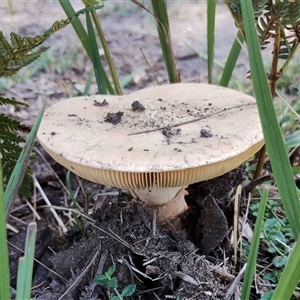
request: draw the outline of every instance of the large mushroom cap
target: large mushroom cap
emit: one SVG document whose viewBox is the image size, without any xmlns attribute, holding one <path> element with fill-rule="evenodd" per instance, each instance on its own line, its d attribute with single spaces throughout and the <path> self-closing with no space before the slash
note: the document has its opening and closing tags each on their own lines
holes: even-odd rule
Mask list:
<svg viewBox="0 0 300 300">
<path fill-rule="evenodd" d="M 117 187 L 138 190 L 155 186 L 159 188 L 185 186 L 192 183 L 217 177 L 235 168 L 248 159 L 261 148 L 264 142 L 255 101 L 252 97 L 230 89 L 204 84 L 182 83 L 148 88 L 125 96 L 107 96 L 101 95 L 73 98 L 58 103 L 47 109 L 38 133 L 38 139 L 45 150 L 58 162 L 76 174 L 91 181 Z"/>
</svg>

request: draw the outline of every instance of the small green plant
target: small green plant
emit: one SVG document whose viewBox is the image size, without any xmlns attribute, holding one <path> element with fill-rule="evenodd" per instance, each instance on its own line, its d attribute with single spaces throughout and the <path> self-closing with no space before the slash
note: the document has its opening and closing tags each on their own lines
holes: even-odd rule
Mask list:
<svg viewBox="0 0 300 300">
<path fill-rule="evenodd" d="M 114 296 L 109 299 L 112 300 L 121 300 L 125 298 L 123 297 L 127 297 L 132 296 L 136 289 L 136 285 L 134 284 L 127 285 L 122 291 L 120 294 L 117 288 L 118 284 L 117 278 L 112 276 L 116 269 L 115 265 L 114 265 L 109 268 L 107 272 L 104 273 L 104 275 L 97 276 L 94 280 L 95 280 L 95 282 L 101 286 L 108 287 L 113 289 L 117 296 Z"/>
<path fill-rule="evenodd" d="M 293 239 L 291 228 L 285 216 L 281 202 L 270 199 L 267 199 L 264 219 L 260 236 L 259 248 L 260 256 L 259 263 L 260 267 L 258 269 L 264 280 L 268 281 L 272 284 L 277 285 L 282 274 L 284 267 L 286 264 L 291 250 L 294 246 L 294 237 Z M 257 217 L 260 204 L 259 200 L 258 202 L 251 204 L 250 210 L 253 216 Z M 243 252 L 248 258 L 250 245 L 248 241 L 243 241 Z M 271 294 L 271 292 L 266 294 L 262 299 L 266 300 Z"/>
</svg>

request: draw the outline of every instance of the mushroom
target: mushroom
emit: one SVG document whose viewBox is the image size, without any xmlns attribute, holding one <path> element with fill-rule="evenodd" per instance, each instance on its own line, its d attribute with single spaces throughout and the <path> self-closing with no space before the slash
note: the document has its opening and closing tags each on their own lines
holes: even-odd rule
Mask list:
<svg viewBox="0 0 300 300">
<path fill-rule="evenodd" d="M 38 138 L 43 148 L 59 163 L 77 175 L 94 182 L 129 190 L 146 205 L 150 212 L 157 212 L 157 222 L 162 225 L 172 224 L 176 227 L 180 226 L 179 215 L 188 209 L 184 197 L 188 193 L 184 190 L 189 184 L 214 178 L 222 175 L 237 167 L 256 153 L 264 144 L 260 121 L 254 98 L 231 89 L 204 84 L 192 83 L 182 83 L 147 88 L 124 96 L 116 96 L 98 95 L 73 98 L 62 101 L 47 109 L 38 133 Z M 143 109 L 133 109 L 133 102 L 135 107 L 140 104 Z M 95 105 L 101 103 L 106 105 Z"/>
</svg>

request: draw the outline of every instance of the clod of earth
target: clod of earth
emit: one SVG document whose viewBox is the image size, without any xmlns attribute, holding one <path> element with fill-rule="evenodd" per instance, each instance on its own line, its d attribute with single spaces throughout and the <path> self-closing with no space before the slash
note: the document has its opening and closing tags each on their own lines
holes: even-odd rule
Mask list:
<svg viewBox="0 0 300 300">
<path fill-rule="evenodd" d="M 137 111 L 141 112 L 145 110 L 145 107 L 138 101 L 134 101 L 131 106 L 132 106 L 132 111 Z"/>
<path fill-rule="evenodd" d="M 206 129 L 201 129 L 200 132 L 200 136 L 205 138 L 209 138 L 212 137 L 212 133 Z"/>
<path fill-rule="evenodd" d="M 121 119 L 123 115 L 123 112 L 119 111 L 116 113 L 109 113 L 111 112 L 107 113 L 107 114 L 105 118 L 105 122 L 112 123 L 114 125 L 116 125 L 121 122 Z"/>
<path fill-rule="evenodd" d="M 172 223 L 175 227 L 181 225 L 178 216 L 188 209 L 184 197 L 188 193 L 184 190 L 189 184 L 214 178 L 226 173 L 235 168 L 255 154 L 264 144 L 262 132 L 255 99 L 247 95 L 226 88 L 203 84 L 191 83 L 181 83 L 147 88 L 125 96 L 95 96 L 74 98 L 63 101 L 47 109 L 38 134 L 39 141 L 46 151 L 58 162 L 76 174 L 91 181 L 130 190 L 134 196 L 144 202 L 150 212 L 157 212 L 157 222 L 163 225 Z M 132 98 L 137 99 L 145 109 L 137 114 L 132 109 Z M 200 137 L 202 128 L 213 128 L 213 134 L 207 138 Z M 94 106 L 95 101 L 102 103 L 105 99 L 109 102 L 109 106 L 103 106 L 98 111 Z M 172 133 L 171 138 L 162 133 L 167 128 Z M 113 117 L 111 111 L 118 111 Z M 76 116 L 70 119 L 69 114 Z M 161 110 L 161 102 L 165 108 Z M 55 135 L 50 134 L 55 131 Z"/>
</svg>

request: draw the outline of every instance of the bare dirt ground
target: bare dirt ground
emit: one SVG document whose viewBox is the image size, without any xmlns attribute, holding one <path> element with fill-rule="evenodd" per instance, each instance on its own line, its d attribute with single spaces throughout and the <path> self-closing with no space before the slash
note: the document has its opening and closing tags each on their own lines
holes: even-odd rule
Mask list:
<svg viewBox="0 0 300 300">
<path fill-rule="evenodd" d="M 71 181 L 78 202 L 90 218 L 81 218 L 81 228 L 75 225 L 74 215 L 70 212 L 58 210 L 60 216 L 68 228 L 67 234 L 58 226 L 49 209 L 44 207 L 43 197 L 35 184 L 34 195 L 30 201 L 39 215 L 36 259 L 45 265 L 37 263 L 35 267 L 32 292 L 36 299 L 109 299 L 113 294 L 109 288 L 96 285 L 93 280 L 95 276 L 104 273 L 113 264 L 117 266 L 116 274 L 119 284 L 119 290 L 131 283 L 136 284 L 137 290 L 132 299 L 229 299 L 232 294 L 239 292 L 239 282 L 234 282 L 239 266 L 232 266 L 232 246 L 229 239 L 232 225 L 232 189 L 248 177 L 241 168 L 213 181 L 194 184 L 188 188 L 189 195 L 186 199 L 190 209 L 182 218 L 183 230 L 166 233 L 159 228 L 157 234 L 153 236 L 151 224 L 152 219 L 139 203 L 134 203 L 127 192 L 93 184 L 71 175 Z M 70 25 L 52 37 L 48 43 L 51 48 L 41 61 L 21 72 L 23 79 L 2 81 L 1 95 L 27 101 L 30 107 L 10 109 L 9 113 L 30 126 L 45 100 L 49 105 L 66 98 L 79 95 L 83 90 L 92 67 Z M 134 74 L 124 89 L 124 94 L 156 83 L 141 54 L 140 47 L 152 66 L 160 83 L 168 83 L 156 31 L 152 18 L 129 2 L 106 1 L 100 16 L 115 64 L 121 78 Z M 175 59 L 183 82 L 191 81 L 196 82 L 206 81 L 206 62 L 190 49 L 194 49 L 205 57 L 206 46 L 206 3 L 199 1 L 172 1 L 169 6 Z M 13 14 L 9 13 L 7 1 L 0 1 L 1 14 L 0 28 L 7 37 L 12 30 L 22 35 L 36 35 L 48 29 L 54 21 L 66 18 L 57 1 L 12 1 Z M 47 156 L 37 144 L 38 160 L 33 162 L 34 174 L 42 189 L 53 205 L 62 207 L 71 205 L 69 193 L 59 179 L 65 181 L 66 171 Z M 22 253 L 14 247 L 24 248 L 25 229 L 28 222 L 37 218 L 22 199 L 18 199 L 10 222 L 20 233 L 9 232 L 12 286 L 15 286 L 17 261 Z M 224 63 L 235 35 L 236 29 L 225 6 L 220 3 L 218 7 L 215 56 L 220 63 Z M 247 68 L 242 56 L 236 70 L 245 77 Z M 72 1 L 76 10 L 83 8 L 80 1 Z M 220 242 L 220 232 L 226 232 L 226 238 Z M 96 93 L 96 87 L 93 83 L 90 94 Z M 33 76 L 27 73 L 37 66 Z M 229 295 L 229 285 L 235 287 Z M 209 218 L 209 214 L 215 214 L 216 218 Z M 214 199 L 206 198 L 210 194 Z"/>
</svg>

